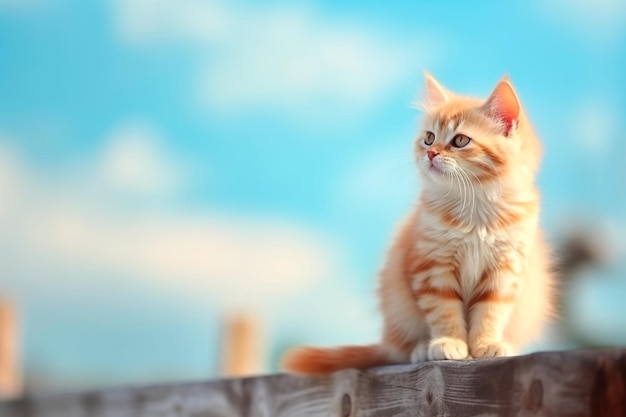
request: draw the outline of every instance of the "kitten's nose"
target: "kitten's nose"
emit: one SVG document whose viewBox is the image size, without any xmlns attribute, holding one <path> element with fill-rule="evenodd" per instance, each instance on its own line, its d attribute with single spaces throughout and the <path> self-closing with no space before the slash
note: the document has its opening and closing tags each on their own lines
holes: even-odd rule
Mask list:
<svg viewBox="0 0 626 417">
<path fill-rule="evenodd" d="M 434 151 L 432 150 L 428 150 L 427 153 L 429 160 L 433 160 L 435 156 L 439 155 L 439 152 Z"/>
</svg>

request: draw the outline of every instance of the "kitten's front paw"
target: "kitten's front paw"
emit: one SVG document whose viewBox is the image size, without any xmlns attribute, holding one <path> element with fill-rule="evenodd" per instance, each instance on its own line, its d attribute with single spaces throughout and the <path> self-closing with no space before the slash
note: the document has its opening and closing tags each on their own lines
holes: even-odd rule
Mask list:
<svg viewBox="0 0 626 417">
<path fill-rule="evenodd" d="M 498 357 L 511 356 L 514 354 L 513 350 L 509 345 L 504 342 L 498 341 L 486 341 L 473 344 L 471 348 L 471 356 L 474 358 L 487 358 Z"/>
<path fill-rule="evenodd" d="M 441 337 L 431 341 L 428 350 L 428 360 L 459 360 L 468 358 L 468 347 L 466 342 L 460 339 L 448 337 Z"/>
</svg>

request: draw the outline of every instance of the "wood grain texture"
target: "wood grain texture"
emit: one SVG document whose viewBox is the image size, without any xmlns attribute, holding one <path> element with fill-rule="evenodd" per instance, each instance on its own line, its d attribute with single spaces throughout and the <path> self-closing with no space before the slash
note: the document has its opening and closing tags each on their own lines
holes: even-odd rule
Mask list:
<svg viewBox="0 0 626 417">
<path fill-rule="evenodd" d="M 302 377 L 283 375 L 142 388 L 112 390 L 94 393 L 33 398 L 0 404 L 0 416 L 5 417 L 244 417 L 267 417 L 330 416 L 337 417 L 430 416 L 556 416 L 579 417 L 593 416 L 608 417 L 626 416 L 626 349 L 601 349 L 599 350 L 541 353 L 518 357 L 475 361 L 444 361 L 379 368 L 366 371 L 346 370 L 327 377 Z"/>
</svg>

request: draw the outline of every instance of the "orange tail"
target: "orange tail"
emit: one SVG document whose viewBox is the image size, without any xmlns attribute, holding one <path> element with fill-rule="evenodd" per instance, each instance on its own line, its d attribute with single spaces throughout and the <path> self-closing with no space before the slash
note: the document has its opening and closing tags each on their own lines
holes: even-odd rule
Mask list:
<svg viewBox="0 0 626 417">
<path fill-rule="evenodd" d="M 302 347 L 293 349 L 286 353 L 282 360 L 282 368 L 290 372 L 305 374 L 328 374 L 341 369 L 352 368 L 362 369 L 394 363 L 381 345 L 365 345 L 363 346 L 349 346 L 329 348 Z"/>
</svg>

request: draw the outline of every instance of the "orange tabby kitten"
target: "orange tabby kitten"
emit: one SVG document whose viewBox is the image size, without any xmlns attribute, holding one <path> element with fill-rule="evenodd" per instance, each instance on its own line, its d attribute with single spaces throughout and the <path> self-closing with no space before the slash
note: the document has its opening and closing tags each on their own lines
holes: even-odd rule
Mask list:
<svg viewBox="0 0 626 417">
<path fill-rule="evenodd" d="M 330 348 L 303 347 L 288 352 L 282 364 L 287 370 L 300 373 L 326 373 L 345 368 L 364 368 L 386 364 L 430 360 L 479 358 L 511 355 L 525 343 L 537 335 L 542 325 L 552 313 L 552 286 L 548 253 L 538 226 L 539 196 L 534 180 L 540 157 L 540 143 L 532 129 L 511 82 L 506 77 L 498 83 L 486 101 L 456 95 L 444 88 L 429 74 L 425 74 L 427 98 L 423 128 L 417 139 L 414 152 L 421 177 L 422 190 L 418 205 L 399 231 L 381 274 L 379 292 L 384 321 L 384 329 L 381 342 L 373 345 Z"/>
</svg>

